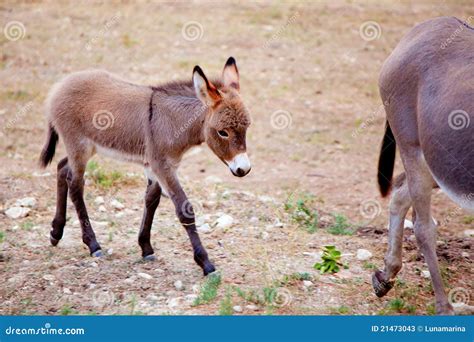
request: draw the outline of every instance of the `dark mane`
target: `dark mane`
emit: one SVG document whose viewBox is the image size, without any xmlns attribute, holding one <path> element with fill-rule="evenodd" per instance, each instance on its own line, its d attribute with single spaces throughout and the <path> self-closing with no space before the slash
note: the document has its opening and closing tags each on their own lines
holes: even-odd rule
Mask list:
<svg viewBox="0 0 474 342">
<path fill-rule="evenodd" d="M 192 80 L 173 81 L 162 84 L 155 86 L 150 86 L 153 91 L 161 92 L 169 96 L 177 96 L 196 97 L 193 82 Z M 217 79 L 212 79 L 211 82 L 219 89 L 223 87 L 221 80 Z"/>
</svg>

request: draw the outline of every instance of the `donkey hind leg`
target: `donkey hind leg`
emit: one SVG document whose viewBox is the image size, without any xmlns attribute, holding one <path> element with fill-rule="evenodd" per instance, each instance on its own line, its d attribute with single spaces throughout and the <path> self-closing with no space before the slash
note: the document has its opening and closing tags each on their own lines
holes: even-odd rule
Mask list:
<svg viewBox="0 0 474 342">
<path fill-rule="evenodd" d="M 157 181 L 153 181 L 149 179 L 147 188 L 145 196 L 145 206 L 138 239 L 139 244 L 142 250 L 142 255 L 144 259 L 150 261 L 155 260 L 154 252 L 150 240 L 150 233 L 155 212 L 159 204 L 162 191 L 161 187 Z"/>
<path fill-rule="evenodd" d="M 407 172 L 408 185 L 414 208 L 416 212 L 416 219 L 414 223 L 414 229 L 417 242 L 426 262 L 428 266 L 435 295 L 436 303 L 436 310 L 438 314 L 453 314 L 453 309 L 447 298 L 440 273 L 436 250 L 436 226 L 433 221 L 431 215 L 431 194 L 434 181 L 427 165 L 423 158 L 418 154 L 414 153 L 404 160 L 405 168 Z"/>
<path fill-rule="evenodd" d="M 98 257 L 103 256 L 100 246 L 96 239 L 96 237 L 91 225 L 83 197 L 84 187 L 84 173 L 88 158 L 85 158 L 85 153 L 74 158 L 70 157 L 69 158 L 70 169 L 67 176 L 67 181 L 70 197 L 75 207 L 82 231 L 82 241 L 88 246 L 91 256 Z M 73 159 L 75 163 L 72 163 Z"/>
<path fill-rule="evenodd" d="M 64 228 L 66 221 L 67 195 L 68 192 L 67 175 L 70 169 L 68 165 L 68 161 L 67 157 L 61 160 L 58 164 L 57 169 L 57 191 L 56 212 L 55 216 L 51 224 L 52 228 L 50 232 L 50 241 L 53 246 L 56 246 L 59 242 L 63 235 Z"/>
<path fill-rule="evenodd" d="M 408 211 L 412 204 L 406 179 L 405 174 L 401 174 L 396 181 L 389 207 L 390 213 L 390 217 L 388 239 L 388 250 L 385 256 L 385 267 L 384 271 L 377 270 L 372 277 L 372 281 L 375 293 L 379 297 L 383 297 L 393 286 L 393 280 L 402 267 L 402 245 L 403 239 L 404 221 Z"/>
</svg>

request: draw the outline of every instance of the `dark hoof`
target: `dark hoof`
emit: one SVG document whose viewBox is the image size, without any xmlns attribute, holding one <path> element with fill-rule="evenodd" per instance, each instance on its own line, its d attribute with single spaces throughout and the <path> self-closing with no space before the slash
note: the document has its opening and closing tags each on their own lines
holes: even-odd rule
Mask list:
<svg viewBox="0 0 474 342">
<path fill-rule="evenodd" d="M 57 244 L 58 244 L 60 240 L 59 240 L 55 238 L 51 235 L 50 236 L 50 241 L 53 246 L 57 246 Z"/>
<path fill-rule="evenodd" d="M 379 270 L 376 270 L 372 276 L 372 282 L 375 293 L 378 297 L 382 297 L 386 295 L 392 288 L 394 284 L 393 280 L 388 282 L 383 279 L 383 272 Z"/>
<path fill-rule="evenodd" d="M 206 276 L 216 271 L 215 267 L 211 264 L 207 264 L 209 265 L 206 265 L 203 269 L 204 276 Z"/>
<path fill-rule="evenodd" d="M 150 255 L 145 256 L 144 255 L 143 260 L 147 262 L 151 262 L 156 261 L 156 256 L 154 254 L 150 254 Z"/>
<path fill-rule="evenodd" d="M 92 253 L 91 254 L 92 257 L 103 257 L 104 255 L 104 254 L 101 249 L 98 250 Z"/>
</svg>

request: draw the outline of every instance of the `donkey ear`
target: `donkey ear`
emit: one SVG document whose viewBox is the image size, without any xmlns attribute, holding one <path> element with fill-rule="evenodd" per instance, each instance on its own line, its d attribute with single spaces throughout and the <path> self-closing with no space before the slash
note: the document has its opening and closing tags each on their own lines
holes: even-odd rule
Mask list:
<svg viewBox="0 0 474 342">
<path fill-rule="evenodd" d="M 227 87 L 231 87 L 237 90 L 241 89 L 240 88 L 239 79 L 239 75 L 235 59 L 233 57 L 229 57 L 224 67 L 222 77 L 224 86 Z"/>
<path fill-rule="evenodd" d="M 199 66 L 195 66 L 193 72 L 193 82 L 195 91 L 198 98 L 205 104 L 209 106 L 213 106 L 217 104 L 221 100 L 221 96 L 219 92 L 215 86 L 207 79 L 202 70 Z"/>
</svg>

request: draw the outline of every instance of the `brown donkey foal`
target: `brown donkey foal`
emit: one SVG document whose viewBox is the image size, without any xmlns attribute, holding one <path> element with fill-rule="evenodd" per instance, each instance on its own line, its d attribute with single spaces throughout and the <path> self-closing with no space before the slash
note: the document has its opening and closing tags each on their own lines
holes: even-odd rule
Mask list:
<svg viewBox="0 0 474 342">
<path fill-rule="evenodd" d="M 474 210 L 474 28 L 455 18 L 442 17 L 419 24 L 405 36 L 383 65 L 379 82 L 381 96 L 386 108 L 387 124 L 380 157 L 378 181 L 382 195 L 386 196 L 390 191 L 395 159 L 396 145 L 398 145 L 405 172 L 396 179 L 390 205 L 390 219 L 388 240 L 389 246 L 385 259 L 385 269 L 373 274 L 373 285 L 377 296 L 382 297 L 392 288 L 394 279 L 402 266 L 402 248 L 404 220 L 409 208 L 413 207 L 415 216 L 414 231 L 420 249 L 428 266 L 436 299 L 436 310 L 438 314 L 453 314 L 453 308 L 445 293 L 439 269 L 436 251 L 436 226 L 432 219 L 430 208 L 431 193 L 433 188 L 439 187 L 460 206 L 468 210 Z"/>
<path fill-rule="evenodd" d="M 196 229 L 193 209 L 178 181 L 176 172 L 183 154 L 191 147 L 206 142 L 211 149 L 230 169 L 235 176 L 243 177 L 251 170 L 250 163 L 246 153 L 246 132 L 251 120 L 239 94 L 239 74 L 234 58 L 230 57 L 225 65 L 221 79 L 214 82 L 208 80 L 199 66 L 194 67 L 192 81 L 173 82 L 153 87 L 132 84 L 104 71 L 94 70 L 71 74 L 52 88 L 47 100 L 48 138 L 40 158 L 41 166 L 46 167 L 52 160 L 59 135 L 65 144 L 67 156 L 58 163 L 57 186 L 57 205 L 50 235 L 51 244 L 56 245 L 62 237 L 66 219 L 66 206 L 68 190 L 81 224 L 83 242 L 87 245 L 92 256 L 101 256 L 102 252 L 90 223 L 83 196 L 84 177 L 87 161 L 97 152 L 143 165 L 148 179 L 148 184 L 145 196 L 145 207 L 138 240 L 144 260 L 154 260 L 154 253 L 150 240 L 150 232 L 155 211 L 158 207 L 162 191 L 170 197 L 174 204 L 177 216 L 189 235 L 196 263 L 203 268 L 204 276 L 216 270 L 201 243 Z"/>
</svg>

